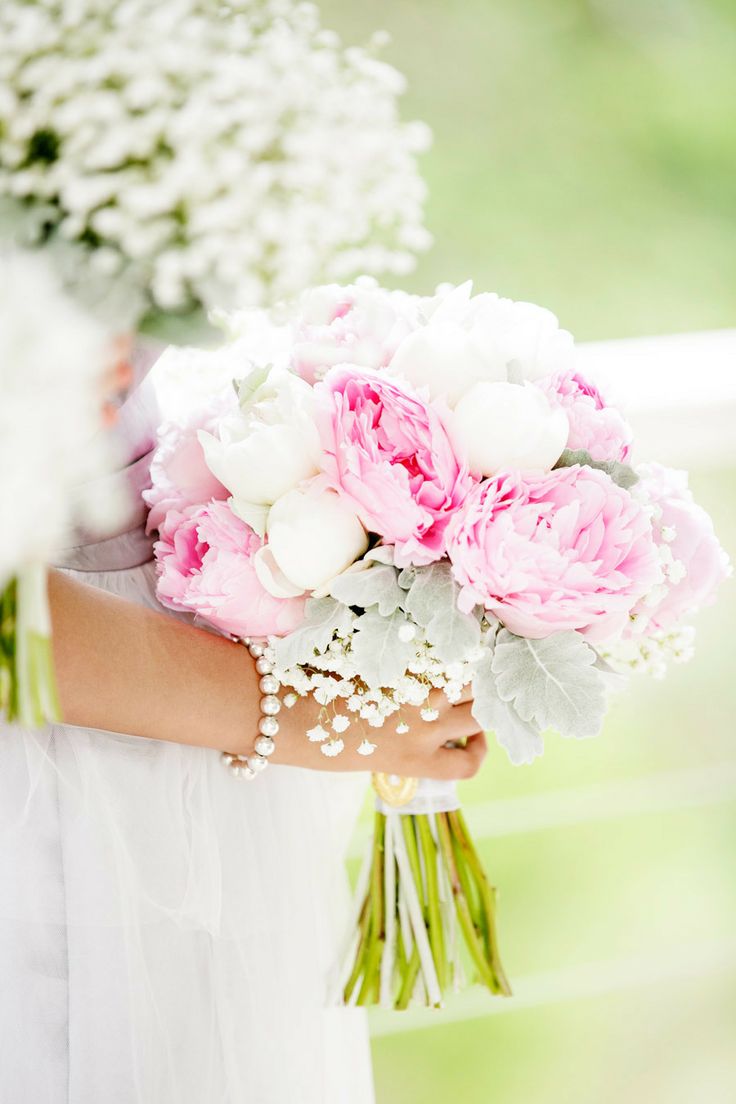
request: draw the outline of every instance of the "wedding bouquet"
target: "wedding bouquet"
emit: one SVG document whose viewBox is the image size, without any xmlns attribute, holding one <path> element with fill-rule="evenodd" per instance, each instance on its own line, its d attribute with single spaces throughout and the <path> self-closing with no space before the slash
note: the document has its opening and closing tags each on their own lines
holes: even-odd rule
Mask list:
<svg viewBox="0 0 736 1104">
<path fill-rule="evenodd" d="M 728 566 L 707 514 L 691 499 L 685 476 L 655 464 L 633 463 L 631 430 L 624 418 L 575 367 L 573 339 L 547 310 L 458 287 L 424 299 L 363 281 L 351 287 L 327 286 L 305 293 L 291 312 L 272 317 L 266 343 L 262 316 L 240 315 L 242 374 L 234 389 L 213 384 L 212 399 L 190 419 L 163 427 L 148 491 L 161 601 L 239 639 L 261 642 L 287 708 L 308 694 L 322 707 L 319 720 L 305 735 L 327 756 L 339 756 L 351 740 L 369 764 L 379 740 L 401 740 L 409 707 L 430 723 L 437 715 L 429 695 L 438 689 L 453 703 L 471 686 L 478 727 L 492 731 L 515 764 L 541 755 L 545 730 L 580 739 L 600 732 L 612 673 L 686 659 L 692 646 L 688 617 L 711 599 Z M 374 840 L 358 886 L 357 931 L 341 979 L 344 1000 L 404 1007 L 414 998 L 435 1006 L 462 978 L 461 943 L 475 975 L 495 993 L 509 992 L 496 945 L 494 896 L 468 833 L 452 786 L 380 776 Z M 254 777 L 260 765 L 256 756 L 240 769 L 245 778 Z"/>
<path fill-rule="evenodd" d="M 104 330 L 66 296 L 46 264 L 38 256 L 0 251 L 0 515 L 3 527 L 0 549 L 0 715 L 30 726 L 57 719 L 58 713 L 50 645 L 50 628 L 46 592 L 46 561 L 65 541 L 74 522 L 94 527 L 111 522 L 118 503 L 92 498 L 88 482 L 109 464 L 108 447 L 99 429 L 106 341 Z"/>
<path fill-rule="evenodd" d="M 335 34 L 321 29 L 315 6 L 286 0 L 169 0 L 159 5 L 146 0 L 37 0 L 4 0 L 0 14 L 0 235 L 23 245 L 43 247 L 75 294 L 118 331 L 140 330 L 177 343 L 191 343 L 204 335 L 208 310 L 235 304 L 253 306 L 290 296 L 320 279 L 343 279 L 358 271 L 405 273 L 429 239 L 421 221 L 425 189 L 416 167 L 416 154 L 428 145 L 427 127 L 400 123 L 396 109 L 404 78 L 369 50 L 345 49 Z"/>
</svg>

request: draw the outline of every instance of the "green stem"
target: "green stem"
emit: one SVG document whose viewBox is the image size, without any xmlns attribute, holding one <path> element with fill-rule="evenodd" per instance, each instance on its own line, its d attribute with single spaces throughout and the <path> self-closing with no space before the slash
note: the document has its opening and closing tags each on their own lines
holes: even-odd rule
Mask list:
<svg viewBox="0 0 736 1104">
<path fill-rule="evenodd" d="M 424 887 L 417 845 L 414 822 L 415 818 L 410 815 L 400 816 L 401 824 L 406 845 L 409 862 L 416 887 L 420 905 L 423 911 L 425 910 L 425 900 Z"/>
<path fill-rule="evenodd" d="M 397 969 L 399 977 L 403 978 L 407 965 L 406 951 L 401 927 L 400 918 L 397 914 L 396 925 L 397 923 L 397 940 L 396 961 Z"/>
<path fill-rule="evenodd" d="M 484 869 L 474 845 L 461 810 L 447 813 L 449 824 L 472 874 L 479 891 L 481 902 L 485 915 L 485 933 L 488 957 L 494 977 L 494 990 L 504 995 L 511 995 L 512 991 L 501 962 L 495 923 L 495 890 L 489 883 Z"/>
<path fill-rule="evenodd" d="M 359 923 L 359 941 L 351 974 L 345 986 L 343 993 L 344 1002 L 348 1004 L 354 989 L 363 971 L 367 938 L 370 922 L 369 896 L 365 897 L 362 908 Z"/>
<path fill-rule="evenodd" d="M 378 999 L 378 990 L 380 986 L 380 965 L 385 938 L 384 925 L 384 872 L 383 867 L 385 827 L 385 816 L 377 810 L 374 822 L 373 857 L 369 895 L 370 899 L 370 923 L 365 955 L 365 967 L 362 984 L 357 999 L 357 1004 L 364 1004 Z"/>
<path fill-rule="evenodd" d="M 398 996 L 394 1006 L 396 1010 L 406 1010 L 408 1006 L 415 987 L 420 967 L 420 959 L 419 952 L 415 944 L 407 966 L 402 978 L 402 982 Z"/>
<path fill-rule="evenodd" d="M 17 581 L 14 577 L 4 587 L 0 604 L 0 712 L 4 713 L 8 721 L 13 721 L 17 716 L 17 686 L 15 662 L 15 650 L 17 599 Z"/>
<path fill-rule="evenodd" d="M 427 815 L 418 815 L 414 818 L 422 854 L 426 884 L 426 914 L 428 931 L 440 992 L 444 994 L 447 984 L 447 963 L 442 919 L 438 888 L 437 867 L 437 851 L 429 825 L 429 821 Z"/>
<path fill-rule="evenodd" d="M 356 1003 L 361 1006 L 378 1002 L 380 981 L 380 966 L 382 951 L 382 942 L 376 939 L 371 941 L 365 957 L 365 970 L 361 986 Z"/>
<path fill-rule="evenodd" d="M 484 914 L 480 894 L 472 879 L 461 847 L 455 833 L 451 830 L 450 834 L 455 861 L 460 882 L 469 905 L 474 924 L 478 927 L 483 928 Z"/>
<path fill-rule="evenodd" d="M 484 947 L 473 921 L 469 905 L 464 893 L 457 868 L 453 851 L 448 814 L 438 813 L 436 819 L 440 846 L 454 897 L 458 919 L 469 951 L 483 983 L 492 991 L 496 991 L 496 981 L 486 957 Z"/>
</svg>

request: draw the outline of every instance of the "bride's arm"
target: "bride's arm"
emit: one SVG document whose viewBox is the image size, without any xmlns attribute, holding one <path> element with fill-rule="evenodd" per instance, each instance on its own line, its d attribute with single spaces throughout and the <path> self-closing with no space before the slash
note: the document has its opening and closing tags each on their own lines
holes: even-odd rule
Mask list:
<svg viewBox="0 0 736 1104">
<path fill-rule="evenodd" d="M 79 582 L 53 571 L 49 583 L 54 652 L 63 720 L 69 724 L 248 754 L 252 751 L 260 715 L 258 678 L 252 658 L 243 646 Z M 369 729 L 379 748 L 369 760 L 357 755 L 351 739 L 342 754 L 330 760 L 305 738 L 306 730 L 317 722 L 319 707 L 310 699 L 301 699 L 293 710 L 282 709 L 274 761 L 317 769 L 340 770 L 380 770 L 410 776 L 463 778 L 474 774 L 483 759 L 485 743 L 466 703 L 451 707 L 439 693 L 433 703 L 440 711 L 440 719 L 429 724 L 421 720 L 418 711 L 405 711 L 411 730 L 399 738 Z M 444 742 L 469 737 L 466 748 L 448 750 Z"/>
</svg>

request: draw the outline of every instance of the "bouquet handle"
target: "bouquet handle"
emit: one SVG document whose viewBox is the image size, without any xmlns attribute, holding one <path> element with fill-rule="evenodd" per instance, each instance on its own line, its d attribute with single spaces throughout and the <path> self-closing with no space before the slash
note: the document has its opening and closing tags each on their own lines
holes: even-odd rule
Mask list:
<svg viewBox="0 0 736 1104">
<path fill-rule="evenodd" d="M 480 982 L 496 995 L 510 995 L 511 989 L 501 964 L 496 933 L 496 899 L 461 812 L 454 783 L 399 778 L 378 774 L 372 778 L 377 797 L 373 836 L 356 891 L 357 928 L 341 976 L 341 996 L 344 1004 L 376 1004 L 402 1010 L 415 1000 L 430 1007 L 441 1007 L 447 992 L 460 989 L 464 981 L 464 959 Z"/>
</svg>

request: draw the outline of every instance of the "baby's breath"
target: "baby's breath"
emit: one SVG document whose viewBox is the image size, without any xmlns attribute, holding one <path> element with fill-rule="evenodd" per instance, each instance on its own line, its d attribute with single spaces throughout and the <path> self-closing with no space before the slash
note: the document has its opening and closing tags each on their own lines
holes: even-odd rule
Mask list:
<svg viewBox="0 0 736 1104">
<path fill-rule="evenodd" d="M 170 0 L 156 5 L 147 0 L 45 0 L 41 3 L 7 0 L 0 6 L 0 198 L 26 217 L 24 233 L 37 244 L 91 251 L 96 275 L 129 286 L 138 315 L 262 304 L 291 296 L 320 279 L 341 280 L 357 271 L 405 273 L 428 240 L 421 221 L 425 190 L 415 158 L 428 142 L 426 127 L 401 122 L 396 109 L 404 78 L 369 50 L 345 49 L 336 35 L 323 31 L 314 5 L 276 0 Z"/>
</svg>

